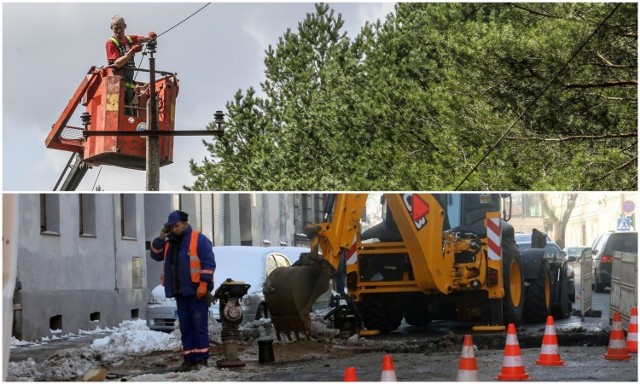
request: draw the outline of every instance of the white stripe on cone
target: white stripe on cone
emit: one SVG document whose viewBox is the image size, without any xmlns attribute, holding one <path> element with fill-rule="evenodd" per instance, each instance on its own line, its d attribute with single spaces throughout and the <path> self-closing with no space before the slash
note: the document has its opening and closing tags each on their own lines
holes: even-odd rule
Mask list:
<svg viewBox="0 0 640 384">
<path fill-rule="evenodd" d="M 521 356 L 504 356 L 503 361 L 503 367 L 518 367 L 523 366 Z"/>
</svg>

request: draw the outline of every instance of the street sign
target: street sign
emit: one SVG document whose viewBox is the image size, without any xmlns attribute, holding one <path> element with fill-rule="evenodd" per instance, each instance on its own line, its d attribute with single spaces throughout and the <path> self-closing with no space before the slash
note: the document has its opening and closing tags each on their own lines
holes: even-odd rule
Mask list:
<svg viewBox="0 0 640 384">
<path fill-rule="evenodd" d="M 622 217 L 617 219 L 617 228 L 616 230 L 620 232 L 626 231 L 630 231 L 631 227 L 631 223 L 629 218 L 625 217 Z"/>
<path fill-rule="evenodd" d="M 634 202 L 630 200 L 627 200 L 623 202 L 623 212 L 628 214 L 633 212 L 635 209 L 635 204 Z"/>
</svg>

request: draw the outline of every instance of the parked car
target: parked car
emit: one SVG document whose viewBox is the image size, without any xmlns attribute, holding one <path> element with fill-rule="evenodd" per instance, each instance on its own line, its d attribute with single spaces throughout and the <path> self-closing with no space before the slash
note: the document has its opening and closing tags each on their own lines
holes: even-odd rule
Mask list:
<svg viewBox="0 0 640 384">
<path fill-rule="evenodd" d="M 599 236 L 594 242 L 592 246 L 592 250 L 594 259 L 593 269 L 594 277 L 593 289 L 599 293 L 604 292 L 607 287 L 611 287 L 611 274 L 614 252 L 622 252 L 637 253 L 638 241 L 637 232 L 607 232 Z"/>
<path fill-rule="evenodd" d="M 577 260 L 577 258 L 573 255 L 568 256 L 560 247 L 547 236 L 545 250 L 545 259 L 550 263 L 561 263 L 566 267 L 567 285 L 567 291 L 570 304 L 575 302 L 575 272 L 573 267 L 568 262 Z M 520 252 L 531 248 L 531 234 L 516 233 L 515 236 L 517 246 Z"/>
<path fill-rule="evenodd" d="M 251 285 L 247 295 L 242 298 L 241 304 L 243 311 L 243 323 L 269 317 L 262 290 L 264 281 L 273 269 L 282 266 L 289 266 L 298 260 L 300 253 L 309 252 L 309 248 L 299 247 L 267 247 L 245 246 L 214 246 L 213 250 L 216 261 L 216 269 L 214 273 L 214 291 L 225 279 L 230 278 L 242 281 Z M 150 329 L 169 332 L 173 330 L 177 316 L 177 308 L 175 299 L 165 297 L 164 287 L 159 285 L 152 290 L 147 309 L 147 323 Z M 330 293 L 323 295 L 314 306 L 314 310 L 328 307 Z M 209 315 L 219 321 L 219 306 L 215 304 L 209 308 Z"/>
<path fill-rule="evenodd" d="M 568 247 L 563 250 L 567 256 L 567 257 L 572 256 L 576 258 L 576 260 L 580 262 L 583 252 L 590 249 L 590 247 L 584 246 L 570 246 L 572 247 Z"/>
</svg>

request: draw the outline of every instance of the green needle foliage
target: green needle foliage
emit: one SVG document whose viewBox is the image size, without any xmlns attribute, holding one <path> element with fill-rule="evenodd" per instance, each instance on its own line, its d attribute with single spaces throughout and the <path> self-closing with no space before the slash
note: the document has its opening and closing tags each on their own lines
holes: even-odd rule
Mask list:
<svg viewBox="0 0 640 384">
<path fill-rule="evenodd" d="M 257 97 L 255 89 L 239 90 L 228 103 L 224 137 L 203 142 L 212 155 L 199 163 L 191 160 L 191 171 L 197 180 L 188 190 L 453 190 L 476 165 L 477 169 L 459 186 L 464 190 L 637 190 L 637 3 L 622 3 L 527 113 L 518 118 L 615 7 L 613 3 L 399 3 L 386 19 L 366 24 L 353 39 L 343 33 L 343 19 L 326 4 L 317 4 L 295 31 L 289 30 L 265 51 L 265 79 L 260 85 L 263 96 Z M 498 140 L 513 126 L 502 141 Z"/>
</svg>

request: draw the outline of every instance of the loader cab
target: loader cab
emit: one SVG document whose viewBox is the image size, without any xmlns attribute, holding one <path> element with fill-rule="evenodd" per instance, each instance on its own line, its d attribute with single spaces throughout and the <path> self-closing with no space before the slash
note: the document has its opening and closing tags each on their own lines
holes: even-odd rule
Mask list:
<svg viewBox="0 0 640 384">
<path fill-rule="evenodd" d="M 501 212 L 501 216 L 504 221 L 509 221 L 511 214 L 511 198 L 510 194 L 487 194 L 474 193 L 470 194 L 446 194 L 446 210 L 450 227 L 444 229 L 453 228 L 472 231 L 481 234 L 485 232 L 484 222 L 487 212 Z"/>
<path fill-rule="evenodd" d="M 452 193 L 446 194 L 434 194 L 434 196 L 446 213 L 443 225 L 443 230 L 448 230 L 454 228 L 465 231 L 471 231 L 479 234 L 484 235 L 486 231 L 484 220 L 487 212 L 502 212 L 502 220 L 509 221 L 511 214 L 511 194 L 506 194 Z M 385 200 L 383 195 L 379 203 L 382 204 L 382 213 L 383 223 L 377 226 L 376 230 L 372 229 L 363 233 L 363 238 L 376 237 L 382 241 L 401 241 L 401 237 L 399 231 Z M 384 240 L 380 237 L 382 233 L 387 234 Z"/>
</svg>

